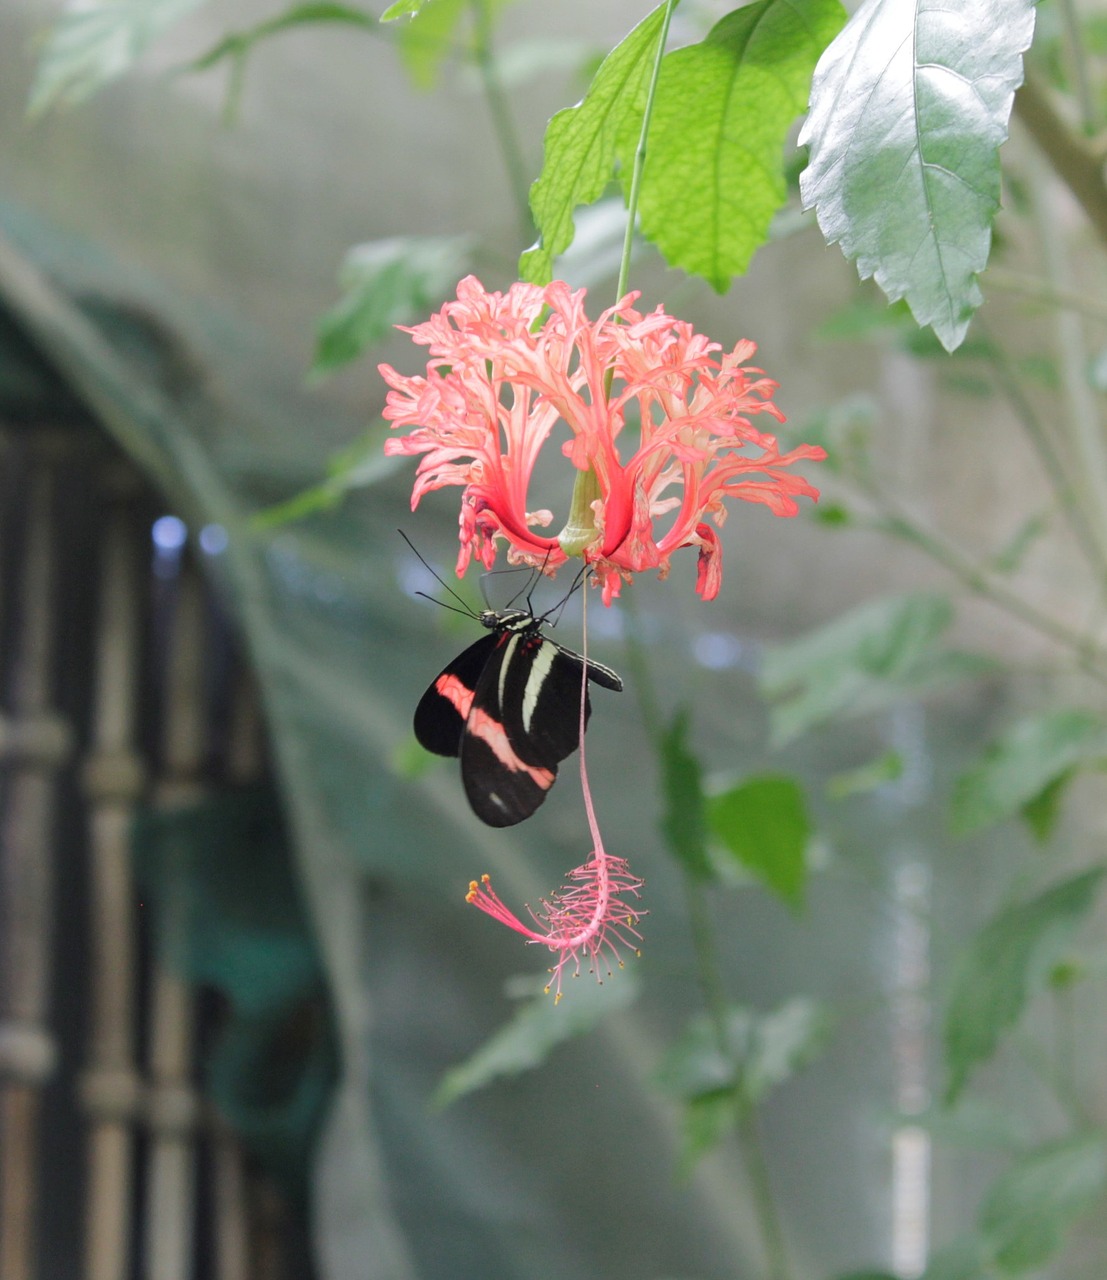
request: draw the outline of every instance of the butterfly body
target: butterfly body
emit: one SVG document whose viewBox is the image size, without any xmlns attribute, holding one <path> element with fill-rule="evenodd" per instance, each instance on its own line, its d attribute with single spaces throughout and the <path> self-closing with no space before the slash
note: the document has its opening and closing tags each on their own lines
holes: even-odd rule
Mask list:
<svg viewBox="0 0 1107 1280">
<path fill-rule="evenodd" d="M 488 631 L 441 672 L 420 700 L 414 716 L 414 734 L 425 750 L 460 759 L 462 781 L 471 807 L 481 820 L 494 827 L 512 826 L 530 816 L 544 800 L 557 775 L 557 767 L 580 743 L 580 705 L 583 657 L 541 634 L 542 621 L 529 610 L 511 609 L 500 611 L 485 609 L 477 618 Z M 622 689 L 622 679 L 610 668 L 588 660 L 588 680 L 616 692 Z M 591 714 L 586 694 L 585 719 Z"/>
</svg>

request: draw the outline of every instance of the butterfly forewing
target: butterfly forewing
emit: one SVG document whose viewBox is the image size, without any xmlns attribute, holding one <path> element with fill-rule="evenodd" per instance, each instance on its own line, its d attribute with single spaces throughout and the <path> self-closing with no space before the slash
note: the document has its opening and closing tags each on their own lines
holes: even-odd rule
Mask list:
<svg viewBox="0 0 1107 1280">
<path fill-rule="evenodd" d="M 577 748 L 580 738 L 581 665 L 579 657 L 562 649 L 556 643 L 536 634 L 517 637 L 516 651 L 501 677 L 503 717 L 509 736 L 521 758 L 533 764 L 549 766 L 558 764 Z M 591 715 L 590 699 L 586 704 L 586 720 Z"/>
<path fill-rule="evenodd" d="M 450 663 L 427 689 L 416 708 L 413 725 L 416 738 L 425 749 L 436 754 L 455 757 L 459 755 L 462 737 L 478 683 L 496 647 L 505 638 L 500 632 L 484 635 Z"/>
</svg>

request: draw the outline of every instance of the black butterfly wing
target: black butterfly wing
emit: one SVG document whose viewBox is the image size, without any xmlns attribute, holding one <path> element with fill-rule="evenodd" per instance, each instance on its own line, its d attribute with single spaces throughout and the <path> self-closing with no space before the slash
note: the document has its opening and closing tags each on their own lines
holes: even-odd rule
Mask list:
<svg viewBox="0 0 1107 1280">
<path fill-rule="evenodd" d="M 536 627 L 499 628 L 475 642 L 444 669 L 423 695 L 414 715 L 414 731 L 423 748 L 440 755 L 460 757 L 463 786 L 472 809 L 482 821 L 497 828 L 513 825 L 532 815 L 543 802 L 557 775 L 557 765 L 578 747 L 582 657 L 541 635 Z M 589 663 L 589 680 L 618 691 L 623 685 L 618 675 L 605 666 Z M 586 720 L 591 713 L 590 702 L 586 701 Z"/>
<path fill-rule="evenodd" d="M 532 815 L 543 802 L 557 775 L 558 756 L 537 748 L 524 736 L 520 737 L 515 714 L 504 709 L 514 703 L 518 681 L 526 676 L 520 666 L 527 666 L 527 651 L 519 648 L 531 639 L 525 634 L 504 631 L 492 637 L 495 644 L 478 681 L 462 737 L 460 752 L 463 787 L 474 813 L 490 827 L 509 827 Z"/>
<path fill-rule="evenodd" d="M 460 754 L 462 737 L 482 675 L 502 636 L 496 632 L 483 636 L 451 662 L 429 686 L 416 708 L 413 725 L 416 738 L 426 750 L 443 756 L 456 757 Z"/>
<path fill-rule="evenodd" d="M 509 737 L 520 757 L 532 765 L 555 767 L 580 745 L 581 658 L 536 632 L 519 636 L 501 679 L 503 716 Z M 590 700 L 586 700 L 585 710 L 586 722 L 591 713 Z"/>
</svg>

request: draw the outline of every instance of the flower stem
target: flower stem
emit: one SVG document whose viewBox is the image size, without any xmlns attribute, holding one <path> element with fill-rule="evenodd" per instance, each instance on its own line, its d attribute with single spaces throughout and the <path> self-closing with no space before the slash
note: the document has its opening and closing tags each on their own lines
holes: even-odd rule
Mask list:
<svg viewBox="0 0 1107 1280">
<path fill-rule="evenodd" d="M 719 965 L 714 929 L 710 915 L 707 897 L 701 884 L 685 870 L 683 874 L 683 883 L 695 958 L 697 977 L 704 1003 L 713 1026 L 720 1053 L 725 1057 L 729 1051 L 726 1023 L 726 996 Z"/>
<path fill-rule="evenodd" d="M 738 1125 L 738 1137 L 755 1209 L 764 1237 L 767 1267 L 767 1280 L 791 1280 L 792 1273 L 786 1249 L 783 1231 L 773 1195 L 767 1162 L 755 1112 L 747 1108 L 740 1117 Z"/>
<path fill-rule="evenodd" d="M 499 73 L 493 49 L 491 6 L 490 0 L 471 0 L 474 29 L 474 43 L 473 54 L 508 177 L 522 244 L 527 244 L 533 236 L 534 226 L 529 206 L 527 170 L 510 108 Z"/>
<path fill-rule="evenodd" d="M 628 286 L 631 254 L 640 195 L 641 181 L 646 156 L 648 132 L 672 16 L 678 0 L 668 0 L 663 17 L 642 119 L 642 123 L 633 163 L 630 188 L 627 198 L 628 216 L 616 293 L 616 303 L 624 296 Z"/>
</svg>

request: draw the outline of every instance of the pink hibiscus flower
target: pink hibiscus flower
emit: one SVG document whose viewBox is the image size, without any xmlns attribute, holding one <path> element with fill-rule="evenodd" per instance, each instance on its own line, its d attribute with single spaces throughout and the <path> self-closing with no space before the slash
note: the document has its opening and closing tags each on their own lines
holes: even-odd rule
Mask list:
<svg viewBox="0 0 1107 1280">
<path fill-rule="evenodd" d="M 740 341 L 730 353 L 659 308 L 645 316 L 634 309 L 635 292 L 591 322 L 584 311 L 585 292 L 556 281 L 544 288 L 516 282 L 506 293 L 488 293 L 472 275 L 458 285 L 458 296 L 427 321 L 405 330 L 431 353 L 425 376 L 404 376 L 385 363 L 379 368 L 390 388 L 383 416 L 407 435 L 386 442 L 387 454 L 422 455 L 412 496 L 413 510 L 426 493 L 449 485 L 463 485 L 457 573 L 463 575 L 473 554 L 491 569 L 498 539 L 507 541 L 510 560 L 554 571 L 571 555 L 582 555 L 602 584 L 605 604 L 635 572 L 656 568 L 665 577 L 673 551 L 690 545 L 699 549 L 698 592 L 705 600 L 715 598 L 721 583 L 721 546 L 716 529 L 725 522 L 727 497 L 762 503 L 778 516 L 795 515 L 799 496 L 818 498 L 817 489 L 789 469 L 795 462 L 825 458 L 823 449 L 807 444 L 781 454 L 775 437 L 754 427 L 750 418 L 763 413 L 784 420 L 771 398 L 778 385 L 747 362 L 757 350 L 752 342 Z M 554 521 L 550 509 L 530 509 L 532 479 L 541 451 L 559 422 L 570 432 L 560 449 L 577 473 L 568 521 L 556 537 L 544 532 Z"/>
</svg>

